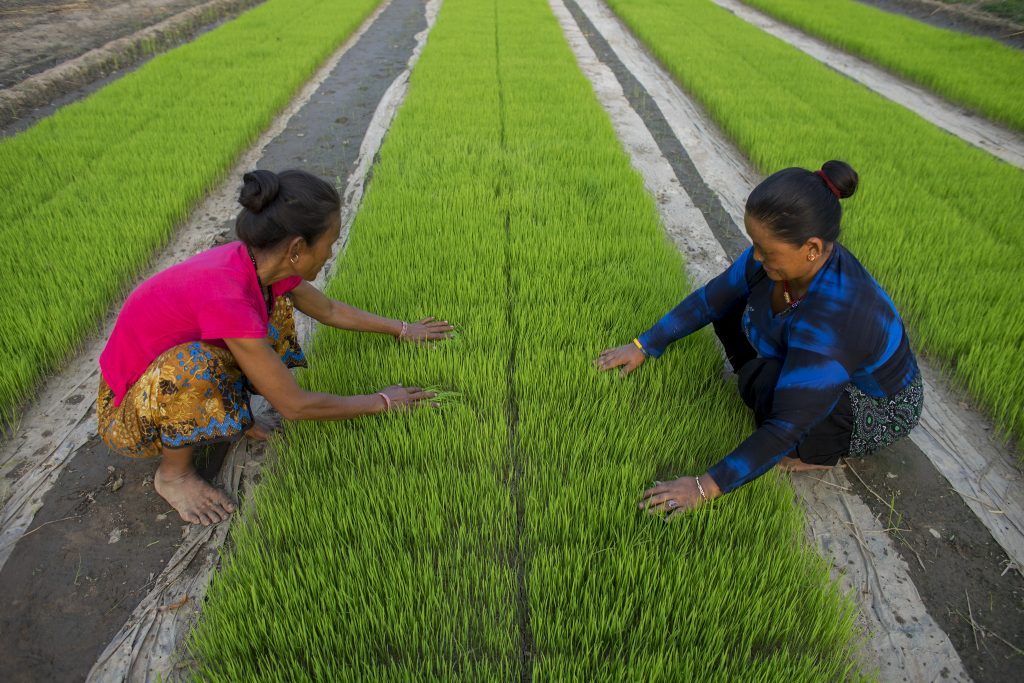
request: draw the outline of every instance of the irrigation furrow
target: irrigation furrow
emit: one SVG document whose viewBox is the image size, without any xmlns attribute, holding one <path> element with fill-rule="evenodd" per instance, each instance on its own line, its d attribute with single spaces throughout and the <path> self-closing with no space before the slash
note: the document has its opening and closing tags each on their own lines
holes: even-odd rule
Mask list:
<svg viewBox="0 0 1024 683">
<path fill-rule="evenodd" d="M 519 636 L 519 676 L 521 683 L 529 683 L 532 678 L 535 645 L 530 626 L 530 609 L 527 584 L 527 565 L 524 546 L 525 526 L 525 495 L 523 491 L 523 453 L 520 448 L 518 432 L 519 418 L 519 403 L 516 390 L 516 360 L 520 337 L 517 313 L 518 293 L 513 273 L 515 269 L 510 207 L 508 201 L 511 190 L 507 174 L 499 173 L 495 189 L 496 196 L 504 201 L 504 273 L 507 296 L 506 321 L 510 335 L 510 348 L 506 372 L 508 444 L 507 451 L 509 471 L 507 476 L 510 493 L 516 512 L 515 539 L 511 564 L 517 583 L 516 607 Z M 500 148 L 503 158 L 508 154 L 505 91 L 502 76 L 502 49 L 498 0 L 494 0 L 495 52 L 495 66 L 500 124 L 499 129 Z"/>
<path fill-rule="evenodd" d="M 725 254 L 730 262 L 739 256 L 749 246 L 749 242 L 723 205 L 723 200 L 704 180 L 687 149 L 677 136 L 658 103 L 633 73 L 618 58 L 604 60 L 618 82 L 630 105 L 635 112 L 643 112 L 643 121 L 663 159 L 669 163 L 675 176 L 686 189 L 687 198 L 698 208 L 715 241 L 725 249 Z M 565 0 L 564 6 L 572 15 L 577 24 L 586 25 L 585 32 L 592 40 L 599 40 L 607 47 L 607 42 L 599 35 L 592 35 L 596 30 L 575 0 Z M 699 277 L 693 281 L 698 284 L 704 284 L 711 277 Z M 719 270 L 700 274 L 713 276 L 718 274 Z M 688 266 L 694 265 L 688 254 Z M 710 262 L 715 257 L 711 256 L 705 259 Z"/>
<path fill-rule="evenodd" d="M 862 84 L 882 96 L 912 111 L 928 121 L 980 149 L 1019 168 L 1024 168 L 1024 136 L 1003 126 L 970 113 L 925 89 L 912 84 L 874 65 L 808 35 L 736 0 L 711 0 L 750 24 L 798 49 L 831 68 Z"/>
<path fill-rule="evenodd" d="M 968 680 L 959 658 L 949 639 L 929 614 L 892 542 L 883 532 L 866 506 L 860 500 L 841 493 L 850 487 L 843 472 L 831 472 L 824 483 L 817 486 L 805 478 L 795 477 L 793 483 L 805 510 L 808 535 L 833 565 L 833 576 L 859 601 L 865 628 L 871 635 L 864 649 L 865 669 L 879 668 L 881 680 L 933 680 L 945 669 L 951 680 Z M 617 133 L 643 176 L 649 193 L 659 198 L 682 194 L 682 201 L 688 201 L 687 189 L 696 185 L 663 153 L 652 159 L 651 147 L 667 148 L 658 138 L 664 118 L 654 114 L 658 104 L 649 102 L 650 95 L 635 80 L 601 34 L 573 0 L 552 0 L 552 4 L 581 66 L 616 126 Z M 709 273 L 718 274 L 720 261 L 728 261 L 722 245 L 714 244 L 717 235 L 699 215 L 690 214 L 683 230 L 673 228 L 681 212 L 678 201 L 659 201 L 659 212 L 668 234 L 687 257 L 686 268 L 693 282 L 706 282 Z M 879 584 L 880 576 L 887 590 L 864 594 L 862 586 Z M 700 252 L 688 247 L 695 239 L 707 246 Z M 927 654 L 912 643 L 929 642 Z M 901 624 L 893 615 L 900 615 Z"/>
</svg>

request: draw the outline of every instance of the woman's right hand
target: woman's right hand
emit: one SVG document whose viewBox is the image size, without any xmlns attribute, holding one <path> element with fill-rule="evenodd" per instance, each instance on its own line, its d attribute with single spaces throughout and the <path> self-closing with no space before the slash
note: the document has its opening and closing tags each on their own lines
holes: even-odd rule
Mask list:
<svg viewBox="0 0 1024 683">
<path fill-rule="evenodd" d="M 645 361 L 647 357 L 635 344 L 632 343 L 604 350 L 594 362 L 595 366 L 601 370 L 606 371 L 621 366 L 620 376 L 625 377 L 638 367 Z"/>
<path fill-rule="evenodd" d="M 388 399 L 385 406 L 384 410 L 394 410 L 422 405 L 424 401 L 428 401 L 436 396 L 435 392 L 424 390 L 418 387 L 406 387 L 399 384 L 390 386 L 378 393 L 386 395 Z"/>
</svg>

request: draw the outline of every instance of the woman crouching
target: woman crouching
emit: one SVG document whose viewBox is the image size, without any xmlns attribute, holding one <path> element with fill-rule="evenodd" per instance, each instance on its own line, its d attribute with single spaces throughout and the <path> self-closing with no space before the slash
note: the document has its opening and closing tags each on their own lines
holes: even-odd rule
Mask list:
<svg viewBox="0 0 1024 683">
<path fill-rule="evenodd" d="M 829 161 L 817 172 L 792 167 L 773 174 L 756 187 L 746 202 L 744 223 L 752 245 L 725 271 L 689 296 L 631 344 L 605 350 L 594 363 L 603 370 L 621 367 L 624 376 L 651 357 L 659 357 L 670 344 L 711 323 L 738 378 L 739 394 L 754 413 L 757 430 L 706 472 L 659 484 L 643 492 L 641 508 L 670 512 L 692 508 L 751 481 L 777 465 L 792 471 L 829 468 L 848 455 L 868 455 L 904 437 L 919 423 L 923 402 L 922 380 L 900 314 L 887 294 L 852 253 L 840 244 L 841 199 L 851 196 L 857 188 L 858 175 L 846 162 Z"/>
<path fill-rule="evenodd" d="M 193 466 L 193 454 L 198 445 L 238 438 L 243 433 L 260 440 L 268 436 L 251 415 L 250 394 L 259 392 L 286 420 L 340 420 L 374 413 L 431 399 L 433 394 L 416 387 L 392 386 L 370 395 L 340 396 L 302 390 L 288 369 L 308 365 L 295 335 L 293 307 L 325 325 L 347 330 L 388 334 L 406 341 L 444 340 L 452 329 L 447 322 L 428 318 L 415 324 L 381 317 L 326 297 L 310 284 L 328 261 L 340 233 L 340 198 L 332 185 L 306 172 L 293 170 L 278 174 L 259 170 L 244 175 L 236 232 L 240 240 L 201 253 L 144 281 L 128 296 L 100 359 L 101 376 L 97 409 L 100 438 L 116 453 L 135 458 L 163 456 L 154 477 L 154 488 L 187 522 L 207 525 L 223 521 L 235 508 L 228 496 L 202 479 Z"/>
</svg>

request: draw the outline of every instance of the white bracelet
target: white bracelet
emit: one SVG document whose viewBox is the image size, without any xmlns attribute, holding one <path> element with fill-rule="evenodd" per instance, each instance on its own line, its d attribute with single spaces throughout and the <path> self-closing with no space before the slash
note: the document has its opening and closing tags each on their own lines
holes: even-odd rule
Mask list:
<svg viewBox="0 0 1024 683">
<path fill-rule="evenodd" d="M 699 491 L 703 500 L 708 503 L 708 499 L 702 486 L 699 480 L 699 476 L 695 476 L 695 480 Z"/>
<path fill-rule="evenodd" d="M 400 334 L 398 335 L 398 339 L 403 339 L 406 337 L 408 330 L 408 323 L 402 320 Z"/>
<path fill-rule="evenodd" d="M 385 402 L 385 411 L 390 410 L 392 406 L 392 402 L 390 398 L 383 392 L 378 392 L 377 395 L 382 397 Z"/>
</svg>

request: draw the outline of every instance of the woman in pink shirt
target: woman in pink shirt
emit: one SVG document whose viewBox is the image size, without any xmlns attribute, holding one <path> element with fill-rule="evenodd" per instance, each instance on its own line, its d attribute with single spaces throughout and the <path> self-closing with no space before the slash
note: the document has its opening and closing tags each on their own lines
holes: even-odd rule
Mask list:
<svg viewBox="0 0 1024 683">
<path fill-rule="evenodd" d="M 256 171 L 245 174 L 236 229 L 240 241 L 206 251 L 148 278 L 128 296 L 100 359 L 101 375 L 97 413 L 100 436 L 113 451 L 129 457 L 163 456 L 154 478 L 155 489 L 187 522 L 207 525 L 222 521 L 235 509 L 232 500 L 201 478 L 193 467 L 193 451 L 200 444 L 232 439 L 244 433 L 260 440 L 268 436 L 252 417 L 249 401 L 252 391 L 263 395 L 286 420 L 338 420 L 366 415 L 431 399 L 433 394 L 416 387 L 390 386 L 372 395 L 344 396 L 304 391 L 287 369 L 307 365 L 295 335 L 293 307 L 326 325 L 347 330 L 387 334 L 409 341 L 441 340 L 450 336 L 450 324 L 430 318 L 412 324 L 378 316 L 326 297 L 310 284 L 330 257 L 341 230 L 339 195 L 330 184 L 306 172 L 294 170 L 282 172 Z"/>
</svg>

